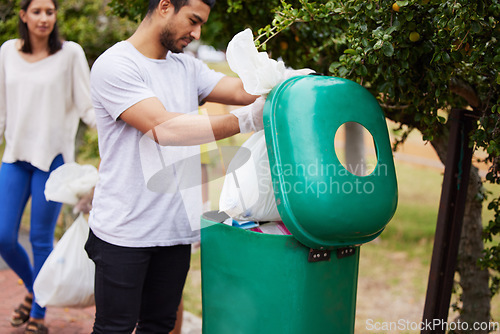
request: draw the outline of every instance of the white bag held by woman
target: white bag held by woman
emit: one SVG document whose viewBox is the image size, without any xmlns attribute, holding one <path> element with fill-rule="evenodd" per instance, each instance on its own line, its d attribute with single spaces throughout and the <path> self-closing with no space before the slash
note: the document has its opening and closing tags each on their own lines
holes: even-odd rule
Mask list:
<svg viewBox="0 0 500 334">
<path fill-rule="evenodd" d="M 83 215 L 84 214 L 80 214 L 56 245 L 54 249 L 45 262 L 40 271 L 34 283 L 34 293 L 38 304 L 43 307 L 47 306 L 66 307 L 77 307 L 81 308 L 91 306 L 95 304 L 94 297 L 94 287 L 95 265 L 88 257 L 84 248 L 89 232 L 88 224 Z"/>
<path fill-rule="evenodd" d="M 47 200 L 73 205 L 77 204 L 80 198 L 90 192 L 96 184 L 98 180 L 98 169 L 91 165 L 81 165 L 75 162 L 71 162 L 63 165 L 54 170 L 50 175 L 45 187 L 45 196 Z"/>
</svg>

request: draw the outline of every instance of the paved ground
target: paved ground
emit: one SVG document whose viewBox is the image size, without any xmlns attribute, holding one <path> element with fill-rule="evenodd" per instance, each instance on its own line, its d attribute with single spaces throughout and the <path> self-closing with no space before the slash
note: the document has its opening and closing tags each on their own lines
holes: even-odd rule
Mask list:
<svg viewBox="0 0 500 334">
<path fill-rule="evenodd" d="M 10 324 L 10 317 L 12 312 L 22 300 L 26 290 L 19 280 L 16 274 L 8 268 L 0 257 L 0 334 L 22 334 L 25 327 L 13 328 Z M 46 323 L 49 328 L 50 334 L 86 334 L 91 333 L 94 317 L 95 308 L 91 307 L 82 309 L 56 308 L 49 307 L 46 316 Z M 184 312 L 182 334 L 201 334 L 201 320 L 190 313 Z M 21 243 L 29 249 L 29 245 L 27 233 L 22 231 L 20 238 Z"/>
<path fill-rule="evenodd" d="M 5 263 L 0 259 L 0 334 L 20 334 L 24 332 L 24 327 L 14 328 L 10 325 L 10 317 L 12 312 L 22 300 L 26 291 L 15 273 L 7 267 Z M 82 334 L 91 332 L 94 316 L 94 308 L 79 309 L 53 308 L 48 309 L 46 317 L 46 322 L 49 327 L 51 334 Z M 20 237 L 21 242 L 29 249 L 27 233 L 23 232 Z"/>
</svg>

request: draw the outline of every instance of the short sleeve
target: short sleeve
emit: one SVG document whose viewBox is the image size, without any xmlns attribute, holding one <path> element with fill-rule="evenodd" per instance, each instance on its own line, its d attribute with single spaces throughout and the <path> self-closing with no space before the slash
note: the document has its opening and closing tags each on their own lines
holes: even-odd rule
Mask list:
<svg viewBox="0 0 500 334">
<path fill-rule="evenodd" d="M 145 99 L 156 96 L 146 84 L 141 75 L 139 66 L 130 58 L 123 54 L 106 52 L 98 58 L 92 67 L 91 74 L 91 93 L 93 102 L 95 107 L 105 109 L 113 119 L 117 120 L 123 112 L 135 104 Z"/>
<path fill-rule="evenodd" d="M 197 76 L 197 81 L 199 101 L 200 102 L 202 101 L 210 94 L 217 84 L 225 75 L 219 72 L 217 72 L 211 69 L 202 61 L 197 59 L 193 59 L 196 68 Z"/>
</svg>

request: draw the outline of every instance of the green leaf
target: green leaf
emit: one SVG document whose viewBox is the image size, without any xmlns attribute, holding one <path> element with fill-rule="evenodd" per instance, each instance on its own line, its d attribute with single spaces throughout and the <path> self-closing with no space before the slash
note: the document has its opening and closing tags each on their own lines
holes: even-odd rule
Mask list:
<svg viewBox="0 0 500 334">
<path fill-rule="evenodd" d="M 378 87 L 378 91 L 383 93 L 387 93 L 389 90 L 391 86 L 391 83 L 390 82 L 386 82 L 382 84 Z"/>
<path fill-rule="evenodd" d="M 386 57 L 392 57 L 394 53 L 394 49 L 393 45 L 389 42 L 384 42 L 382 47 L 382 51 Z"/>
<path fill-rule="evenodd" d="M 343 64 L 339 62 L 334 62 L 330 64 L 329 71 L 332 73 Z"/>
<path fill-rule="evenodd" d="M 392 26 L 386 30 L 386 34 L 388 35 L 392 34 L 396 29 L 397 31 L 398 27 L 394 25 Z"/>
<path fill-rule="evenodd" d="M 353 49 L 348 49 L 344 50 L 344 53 L 347 54 L 355 55 L 356 53 L 357 52 Z"/>
<path fill-rule="evenodd" d="M 449 37 L 449 32 L 443 29 L 439 29 L 438 32 L 438 37 L 444 39 L 448 37 Z"/>
<path fill-rule="evenodd" d="M 446 52 L 442 52 L 441 56 L 444 62 L 448 63 L 449 61 L 450 63 L 450 57 L 448 53 Z"/>
<path fill-rule="evenodd" d="M 364 77 L 365 76 L 369 75 L 368 74 L 368 70 L 366 66 L 365 65 L 361 65 L 363 66 L 360 66 L 359 71 L 359 75 Z"/>
<path fill-rule="evenodd" d="M 383 47 L 384 41 L 382 40 L 378 40 L 376 44 L 375 44 L 373 48 L 375 49 L 373 50 L 378 50 Z"/>
<path fill-rule="evenodd" d="M 471 24 L 471 30 L 472 32 L 477 34 L 478 33 L 481 31 L 481 27 L 479 23 L 475 21 L 474 20 Z"/>
<path fill-rule="evenodd" d="M 345 67 L 343 66 L 339 68 L 338 73 L 340 77 L 345 77 L 349 72 L 349 70 Z"/>
</svg>

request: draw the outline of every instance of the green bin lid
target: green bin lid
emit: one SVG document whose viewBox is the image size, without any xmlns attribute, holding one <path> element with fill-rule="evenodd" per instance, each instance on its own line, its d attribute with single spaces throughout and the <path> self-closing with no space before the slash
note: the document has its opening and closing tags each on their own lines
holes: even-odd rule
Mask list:
<svg viewBox="0 0 500 334">
<path fill-rule="evenodd" d="M 394 214 L 397 204 L 397 183 L 390 141 L 384 114 L 375 98 L 362 86 L 352 81 L 334 77 L 309 75 L 294 77 L 281 83 L 270 92 L 264 107 L 264 127 L 274 191 L 278 210 L 283 221 L 294 237 L 306 246 L 317 249 L 341 247 L 361 244 L 372 240 L 380 234 Z M 357 176 L 346 170 L 336 155 L 334 143 L 335 135 L 340 126 L 348 122 L 357 122 L 366 128 L 372 135 L 377 156 L 377 163 L 372 173 L 366 176 Z"/>
</svg>

